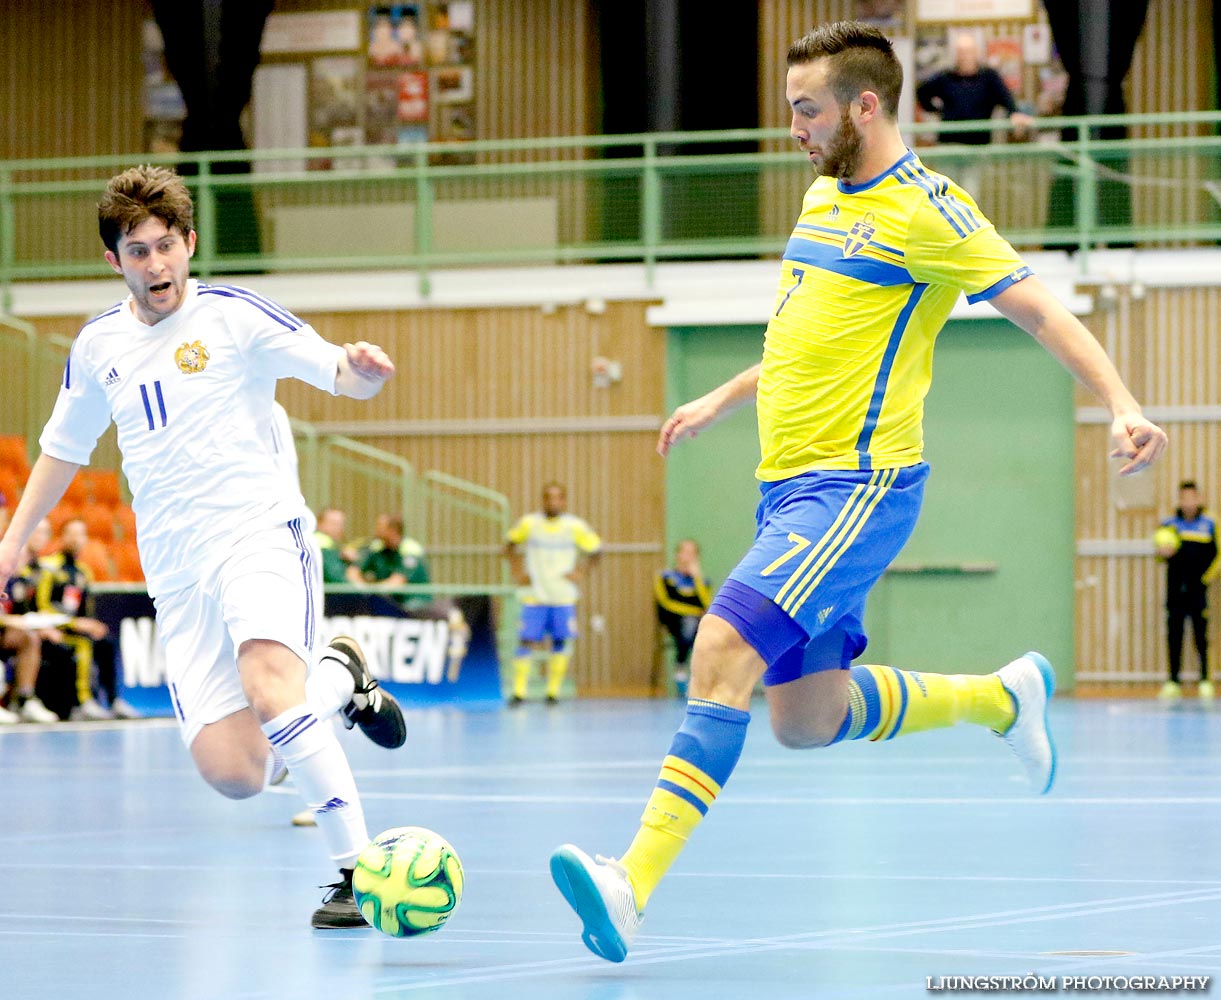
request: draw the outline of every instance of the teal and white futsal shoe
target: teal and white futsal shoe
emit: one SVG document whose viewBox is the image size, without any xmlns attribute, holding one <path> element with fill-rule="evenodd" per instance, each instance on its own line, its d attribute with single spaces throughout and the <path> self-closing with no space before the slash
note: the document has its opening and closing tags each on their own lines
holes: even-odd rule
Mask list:
<svg viewBox="0 0 1221 1000">
<path fill-rule="evenodd" d="M 592 858 L 573 845 L 563 845 L 554 851 L 550 860 L 550 870 L 556 886 L 583 923 L 582 940 L 593 953 L 609 961 L 622 963 L 642 921 L 642 917 L 636 907 L 634 892 L 623 868 L 612 859 Z"/>
<path fill-rule="evenodd" d="M 995 672 L 1004 688 L 1015 701 L 1016 720 L 1002 736 L 1022 764 L 1029 781 L 1039 794 L 1045 794 L 1051 789 L 1056 773 L 1056 752 L 1048 724 L 1047 707 L 1055 688 L 1055 675 L 1047 659 L 1037 652 L 1028 652 Z"/>
</svg>

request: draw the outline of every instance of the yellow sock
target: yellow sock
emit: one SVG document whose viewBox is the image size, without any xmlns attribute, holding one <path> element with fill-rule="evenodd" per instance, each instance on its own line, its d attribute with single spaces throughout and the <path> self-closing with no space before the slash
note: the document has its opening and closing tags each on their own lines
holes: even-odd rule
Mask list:
<svg viewBox="0 0 1221 1000">
<path fill-rule="evenodd" d="M 528 654 L 515 656 L 513 660 L 513 683 L 512 692 L 514 697 L 525 699 L 532 662 L 532 656 Z"/>
<path fill-rule="evenodd" d="M 856 666 L 850 670 L 849 712 L 839 738 L 881 740 L 909 733 L 949 727 L 964 721 L 1000 732 L 1006 731 L 1015 719 L 1014 703 L 996 675 L 950 675 L 901 671 L 887 666 Z"/>
<path fill-rule="evenodd" d="M 546 667 L 547 672 L 546 697 L 558 698 L 562 684 L 566 674 L 569 661 L 569 655 L 560 651 L 549 655 Z"/>
<path fill-rule="evenodd" d="M 653 891 L 685 846 L 688 839 L 720 791 L 720 785 L 689 761 L 670 755 L 665 759 L 658 781 L 641 816 L 641 825 L 630 846 L 620 860 L 634 890 L 638 910 L 642 911 Z M 702 804 L 703 811 L 691 802 L 662 786 L 667 784 L 676 787 Z"/>
</svg>

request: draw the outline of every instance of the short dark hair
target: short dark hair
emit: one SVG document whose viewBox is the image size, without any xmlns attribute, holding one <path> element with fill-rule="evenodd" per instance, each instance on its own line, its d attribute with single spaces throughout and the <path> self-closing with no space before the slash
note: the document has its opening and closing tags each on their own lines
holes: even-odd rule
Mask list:
<svg viewBox="0 0 1221 1000">
<path fill-rule="evenodd" d="M 401 535 L 404 533 L 404 520 L 401 515 L 390 513 L 382 513 L 379 517 L 387 527 Z"/>
<path fill-rule="evenodd" d="M 181 177 L 171 168 L 141 165 L 122 172 L 111 179 L 98 205 L 99 234 L 107 249 L 117 254 L 119 239 L 151 217 L 160 218 L 169 230 L 177 230 L 186 240 L 193 228 L 193 204 L 191 196 Z"/>
<path fill-rule="evenodd" d="M 1192 480 L 1185 480 L 1180 482 L 1179 489 L 1181 491 L 1189 489 L 1194 490 L 1198 489 L 1196 481 Z"/>
<path fill-rule="evenodd" d="M 793 43 L 788 50 L 787 64 L 791 66 L 809 63 L 821 58 L 830 59 L 828 83 L 838 102 L 846 104 L 855 99 L 865 90 L 872 90 L 878 95 L 884 111 L 892 118 L 896 116 L 903 82 L 902 67 L 890 42 L 880 30 L 871 25 L 855 21 L 841 21 L 817 27 Z"/>
</svg>

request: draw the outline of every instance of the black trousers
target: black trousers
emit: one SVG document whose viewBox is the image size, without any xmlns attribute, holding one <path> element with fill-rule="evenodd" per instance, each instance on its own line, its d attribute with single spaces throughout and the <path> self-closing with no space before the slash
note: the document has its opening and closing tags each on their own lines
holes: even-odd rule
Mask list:
<svg viewBox="0 0 1221 1000">
<path fill-rule="evenodd" d="M 1199 660 L 1201 681 L 1211 678 L 1208 661 L 1208 614 L 1206 597 L 1202 595 L 1197 599 L 1192 594 L 1190 599 L 1175 601 L 1167 605 L 1167 626 L 1170 681 L 1179 682 L 1186 620 L 1191 619 L 1194 642 Z"/>
<path fill-rule="evenodd" d="M 698 627 L 699 616 L 683 616 L 659 610 L 658 620 L 667 630 L 673 639 L 675 646 L 675 663 L 677 667 L 685 667 L 688 663 Z"/>
</svg>

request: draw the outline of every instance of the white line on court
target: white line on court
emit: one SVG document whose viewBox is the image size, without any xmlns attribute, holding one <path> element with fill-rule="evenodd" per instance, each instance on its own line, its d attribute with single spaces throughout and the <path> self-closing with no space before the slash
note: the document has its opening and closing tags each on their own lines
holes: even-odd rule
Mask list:
<svg viewBox="0 0 1221 1000">
<path fill-rule="evenodd" d="M 992 808 L 999 805 L 1036 805 L 1044 807 L 1083 805 L 1147 806 L 1152 805 L 1221 805 L 1221 796 L 1095 796 L 1083 797 L 1047 796 L 991 797 L 845 797 L 810 795 L 806 796 L 734 796 L 727 792 L 717 803 L 717 809 L 736 806 L 914 806 L 968 806 Z M 567 794 L 539 795 L 491 793 L 391 792 L 361 791 L 361 800 L 430 801 L 435 802 L 588 805 L 640 805 L 643 796 L 596 796 Z M 289 794 L 289 790 L 280 790 L 280 794 Z"/>
<path fill-rule="evenodd" d="M 1108 898 L 1084 903 L 1062 904 L 923 921 L 914 921 L 860 928 L 840 929 L 743 941 L 724 941 L 710 946 L 698 945 L 647 949 L 648 937 L 638 944 L 647 950 L 632 955 L 631 966 L 638 966 L 706 958 L 722 958 L 729 954 L 753 954 L 782 950 L 824 950 L 869 939 L 964 930 L 1082 917 L 1102 913 L 1176 905 L 1221 899 L 1221 891 L 1197 892 L 1151 894 L 1125 898 Z M 455 976 L 385 984 L 373 988 L 372 993 L 425 990 L 490 981 L 504 981 L 536 975 L 604 968 L 606 963 L 592 957 L 579 960 L 561 960 L 494 966 Z"/>
<path fill-rule="evenodd" d="M 1179 886 L 1221 890 L 1221 879 L 1135 878 L 975 875 L 941 873 L 919 874 L 833 873 L 793 873 L 673 871 L 667 874 L 667 880 L 768 880 L 826 882 L 870 882 L 1001 883 L 1098 886 Z M 143 871 L 154 872 L 199 871 L 268 873 L 311 873 L 318 865 L 245 865 L 233 863 L 202 864 L 118 862 L 112 863 L 83 860 L 77 863 L 38 864 L 41 871 Z M 508 877 L 534 877 L 543 872 L 542 868 L 475 868 L 465 866 L 467 878 Z M 0 870 L 28 870 L 30 864 L 0 861 Z M 24 917 L 24 914 L 0 913 L 0 919 Z M 541 934 L 546 932 L 504 931 L 522 935 Z M 151 922 L 140 918 L 121 918 L 141 922 Z"/>
</svg>

